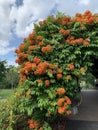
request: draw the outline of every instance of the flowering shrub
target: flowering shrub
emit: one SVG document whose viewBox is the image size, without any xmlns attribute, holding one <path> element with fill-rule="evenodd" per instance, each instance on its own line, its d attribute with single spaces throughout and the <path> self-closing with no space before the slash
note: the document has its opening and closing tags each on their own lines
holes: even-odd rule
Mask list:
<svg viewBox="0 0 98 130">
<path fill-rule="evenodd" d="M 77 82 L 77 81 L 81 76 L 86 74 L 86 73 L 93 64 L 93 57 L 98 57 L 98 40 L 97 36 L 98 30 L 98 14 L 93 14 L 89 11 L 87 11 L 83 14 L 76 14 L 73 18 L 63 15 L 59 12 L 56 16 L 49 16 L 46 20 L 38 22 L 40 24 L 35 24 L 33 32 L 26 38 L 24 39 L 23 43 L 20 44 L 19 48 L 15 50 L 17 57 L 16 61 L 20 66 L 20 80 L 18 88 L 13 97 L 12 102 L 11 119 L 9 113 L 8 120 L 2 127 L 4 130 L 9 128 L 14 130 L 19 129 L 28 130 L 32 129 L 33 130 L 49 130 L 53 129 L 49 126 L 48 121 L 56 118 L 60 115 L 67 115 L 71 114 L 70 108 L 73 101 L 79 92 L 79 88 Z"/>
</svg>

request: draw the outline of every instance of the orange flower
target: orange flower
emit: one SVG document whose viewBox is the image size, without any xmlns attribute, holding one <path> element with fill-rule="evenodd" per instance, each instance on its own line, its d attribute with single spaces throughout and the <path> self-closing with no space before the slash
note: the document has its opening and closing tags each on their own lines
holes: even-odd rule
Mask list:
<svg viewBox="0 0 98 130">
<path fill-rule="evenodd" d="M 32 39 L 33 39 L 35 35 L 34 32 L 30 34 L 29 33 L 29 38 Z"/>
<path fill-rule="evenodd" d="M 31 45 L 35 44 L 36 43 L 35 40 L 28 39 L 28 43 Z"/>
<path fill-rule="evenodd" d="M 37 36 L 36 39 L 40 41 L 42 40 L 42 36 Z"/>
<path fill-rule="evenodd" d="M 57 74 L 57 79 L 61 79 L 62 78 L 62 74 Z"/>
<path fill-rule="evenodd" d="M 70 110 L 69 110 L 65 112 L 67 113 L 65 114 L 69 115 L 73 112 Z"/>
<path fill-rule="evenodd" d="M 67 104 L 70 105 L 71 103 L 70 97 L 69 99 L 66 95 L 65 99 Z"/>
<path fill-rule="evenodd" d="M 71 75 L 67 75 L 66 78 L 68 80 L 72 79 L 71 78 Z"/>
<path fill-rule="evenodd" d="M 89 46 L 89 42 L 88 41 L 84 41 L 83 43 L 85 46 Z"/>
<path fill-rule="evenodd" d="M 32 63 L 28 62 L 27 63 L 24 68 L 25 69 L 25 73 L 31 72 L 32 70 Z"/>
<path fill-rule="evenodd" d="M 74 70 L 74 66 L 72 62 L 71 64 L 69 64 L 67 65 L 69 70 Z"/>
<path fill-rule="evenodd" d="M 30 129 L 34 129 L 39 126 L 38 122 L 34 120 L 30 120 L 28 121 L 29 127 Z"/>
<path fill-rule="evenodd" d="M 32 63 L 32 69 L 35 70 L 36 68 L 36 64 L 34 63 Z"/>
<path fill-rule="evenodd" d="M 71 30 L 65 30 L 64 34 L 67 36 L 68 34 L 69 36 L 70 31 Z"/>
<path fill-rule="evenodd" d="M 23 51 L 26 45 L 23 43 L 21 45 L 20 43 L 19 50 L 22 51 Z"/>
<path fill-rule="evenodd" d="M 28 48 L 28 52 L 29 52 L 36 49 L 38 47 L 34 46 L 29 46 Z"/>
<path fill-rule="evenodd" d="M 15 53 L 17 53 L 17 54 L 21 52 L 19 49 L 15 49 Z"/>
<path fill-rule="evenodd" d="M 60 108 L 64 103 L 65 101 L 65 98 L 60 98 L 57 103 Z"/>
<path fill-rule="evenodd" d="M 38 81 L 38 83 L 42 83 L 43 82 L 40 78 Z"/>
<path fill-rule="evenodd" d="M 74 40 L 77 41 L 75 42 L 79 44 L 83 43 L 83 38 L 81 38 Z"/>
<path fill-rule="evenodd" d="M 65 34 L 65 30 L 63 29 L 62 29 L 58 32 L 61 34 Z"/>
<path fill-rule="evenodd" d="M 44 47 L 42 47 L 41 51 L 44 53 L 51 52 L 52 50 L 52 46 L 48 45 Z"/>
<path fill-rule="evenodd" d="M 53 69 L 54 68 L 53 64 L 50 64 L 48 65 L 50 69 Z"/>
<path fill-rule="evenodd" d="M 24 75 L 20 75 L 20 82 L 24 82 L 26 80 L 26 76 Z"/>
<path fill-rule="evenodd" d="M 43 130 L 42 126 L 41 128 L 40 126 L 39 130 Z"/>
<path fill-rule="evenodd" d="M 33 62 L 37 64 L 39 64 L 41 61 L 41 59 L 37 57 L 34 57 Z"/>
<path fill-rule="evenodd" d="M 28 120 L 28 124 L 32 124 L 33 122 L 33 120 Z"/>
<path fill-rule="evenodd" d="M 42 40 L 41 42 L 38 43 L 39 46 L 42 46 L 44 44 Z"/>
<path fill-rule="evenodd" d="M 20 74 L 24 74 L 25 73 L 25 69 L 23 68 L 20 69 Z"/>
<path fill-rule="evenodd" d="M 71 45 L 75 45 L 76 44 L 76 40 L 71 40 L 70 43 Z"/>
<path fill-rule="evenodd" d="M 61 114 L 65 112 L 66 108 L 64 107 L 58 107 L 58 113 Z"/>
<path fill-rule="evenodd" d="M 64 71 L 62 69 L 58 69 L 58 73 L 62 73 Z"/>
<path fill-rule="evenodd" d="M 60 95 L 67 93 L 65 92 L 67 91 L 63 88 L 58 88 L 57 92 L 59 96 Z"/>
<path fill-rule="evenodd" d="M 15 92 L 16 99 L 17 97 L 18 99 L 19 94 L 18 96 L 18 92 Z"/>
<path fill-rule="evenodd" d="M 45 73 L 47 68 L 48 67 L 47 62 L 42 62 L 38 64 L 37 69 L 34 73 L 36 75 L 40 75 Z"/>
<path fill-rule="evenodd" d="M 50 86 L 50 81 L 49 80 L 45 80 L 45 85 L 46 87 Z"/>
<path fill-rule="evenodd" d="M 84 73 L 85 72 L 85 68 L 83 66 L 81 69 L 80 67 L 80 72 Z"/>
</svg>

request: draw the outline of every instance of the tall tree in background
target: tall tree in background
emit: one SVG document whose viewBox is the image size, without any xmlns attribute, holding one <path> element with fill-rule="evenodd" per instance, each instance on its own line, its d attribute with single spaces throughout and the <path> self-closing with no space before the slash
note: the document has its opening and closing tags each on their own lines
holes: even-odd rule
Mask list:
<svg viewBox="0 0 98 130">
<path fill-rule="evenodd" d="M 12 88 L 12 89 L 17 86 L 17 85 L 19 81 L 19 76 L 18 72 L 17 67 L 10 65 L 8 68 L 8 69 L 6 73 L 6 85 L 7 83 L 6 87 L 8 88 Z"/>
<path fill-rule="evenodd" d="M 5 76 L 6 70 L 6 64 L 7 62 L 5 60 L 3 61 L 0 60 L 0 87 L 1 85 L 1 84 Z"/>
</svg>

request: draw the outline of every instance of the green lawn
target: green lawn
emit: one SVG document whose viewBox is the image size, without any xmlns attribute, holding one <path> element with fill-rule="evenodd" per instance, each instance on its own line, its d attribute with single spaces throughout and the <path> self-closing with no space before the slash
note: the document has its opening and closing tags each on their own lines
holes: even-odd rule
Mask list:
<svg viewBox="0 0 98 130">
<path fill-rule="evenodd" d="M 0 97 L 5 98 L 7 98 L 14 93 L 14 90 L 8 89 L 0 89 Z"/>
</svg>

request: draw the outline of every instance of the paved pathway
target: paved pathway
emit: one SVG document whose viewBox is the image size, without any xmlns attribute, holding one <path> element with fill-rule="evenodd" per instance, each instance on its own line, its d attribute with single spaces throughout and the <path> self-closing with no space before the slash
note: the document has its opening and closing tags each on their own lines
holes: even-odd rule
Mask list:
<svg viewBox="0 0 98 130">
<path fill-rule="evenodd" d="M 79 113 L 75 115 L 72 115 L 70 116 L 68 121 L 67 122 L 67 130 L 98 130 L 98 90 L 83 90 L 82 93 L 82 103 L 79 107 Z"/>
<path fill-rule="evenodd" d="M 79 105 L 79 110 L 78 114 L 71 116 L 71 119 L 78 120 L 93 121 L 98 121 L 98 90 L 94 89 L 95 90 L 83 90 L 82 93 L 82 102 L 80 106 Z"/>
</svg>

